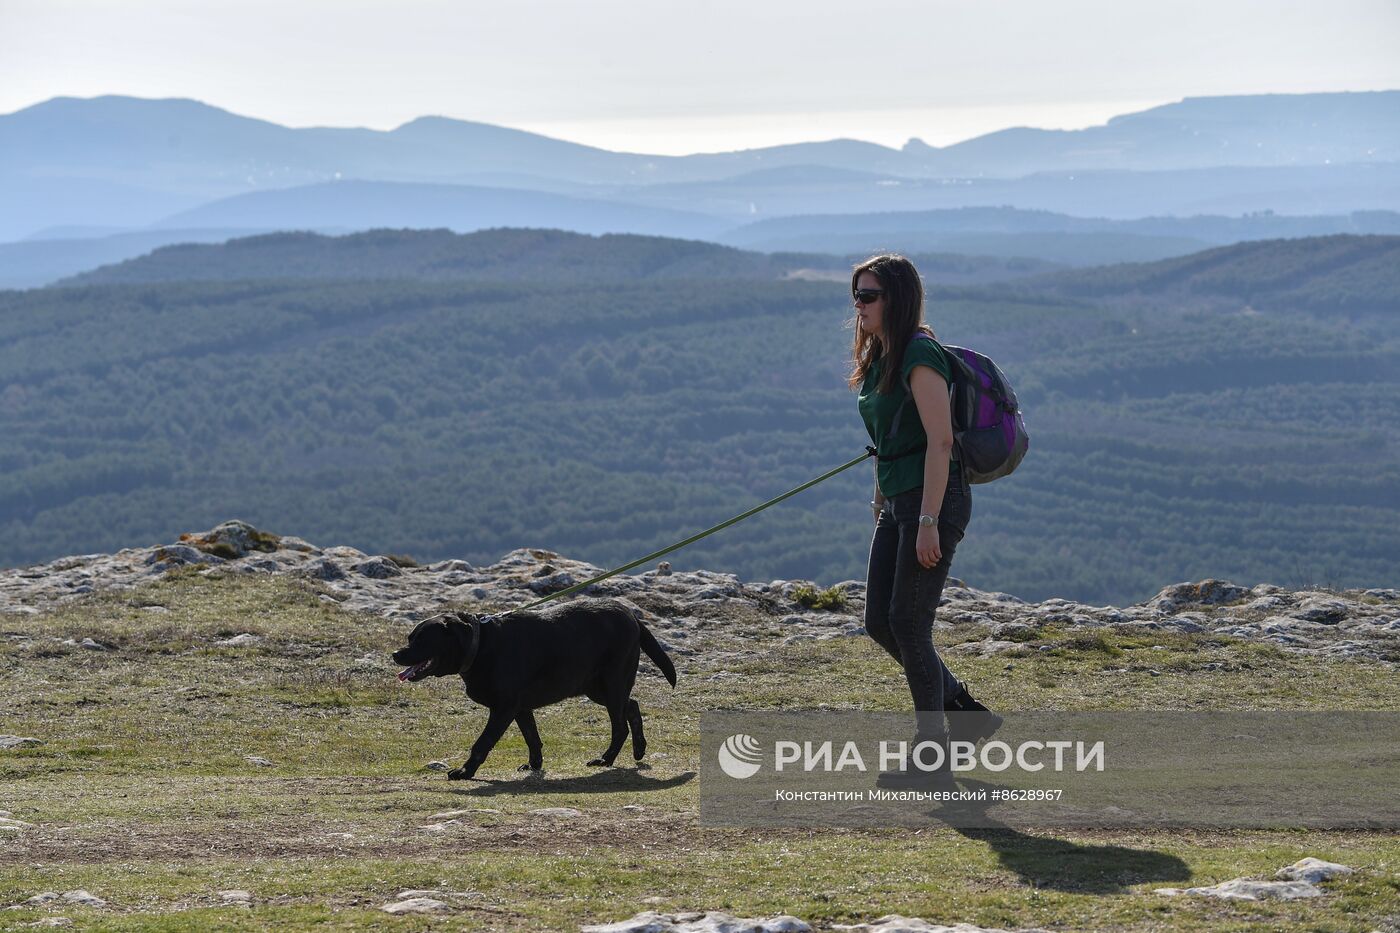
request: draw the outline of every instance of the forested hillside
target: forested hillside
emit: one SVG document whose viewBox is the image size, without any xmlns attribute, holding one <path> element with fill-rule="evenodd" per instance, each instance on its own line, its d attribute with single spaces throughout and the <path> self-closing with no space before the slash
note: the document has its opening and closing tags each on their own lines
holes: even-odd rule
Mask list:
<svg viewBox="0 0 1400 933">
<path fill-rule="evenodd" d="M 501 281 L 519 279 L 532 282 L 619 281 L 646 279 L 773 279 L 819 275 L 838 280 L 846 278 L 858 257 L 821 254 L 752 252 L 702 241 L 626 234 L 591 235 L 548 229 L 497 229 L 459 235 L 449 230 L 380 230 L 335 237 L 303 232 L 243 237 L 219 244 L 192 243 L 161 247 L 146 255 L 72 277 L 66 284 L 273 279 L 410 279 L 424 281 Z M 1042 273 L 1061 267 L 1043 261 L 943 254 L 917 254 L 920 267 L 935 281 L 957 283 L 1000 281 Z"/>
<path fill-rule="evenodd" d="M 1111 303 L 1125 303 L 1156 307 L 1238 309 L 1242 307 L 1275 308 L 1317 312 L 1392 312 L 1400 310 L 1400 236 L 1336 236 L 1241 243 L 1163 261 L 1058 273 L 1029 281 L 1021 286 L 1027 294 L 1052 295 Z"/>
<path fill-rule="evenodd" d="M 236 516 L 281 533 L 418 557 L 488 561 L 517 546 L 542 546 L 608 566 L 635 557 L 730 516 L 856 455 L 867 441 L 843 378 L 851 335 L 845 283 L 714 278 L 568 283 L 513 267 L 504 282 L 246 281 L 90 285 L 0 294 L 0 566 L 159 541 Z M 974 585 L 1022 594 L 1117 602 L 1144 598 L 1168 582 L 1217 576 L 1248 582 L 1390 585 L 1400 550 L 1400 337 L 1393 314 L 1355 321 L 1257 302 L 1250 313 L 1209 310 L 1168 314 L 1128 303 L 1099 306 L 989 290 L 933 288 L 929 315 L 941 339 L 989 351 L 1014 381 L 1026 408 L 1032 451 L 1016 475 L 974 491 L 974 518 L 955 570 Z M 870 470 L 862 466 L 676 555 L 674 562 L 762 578 L 801 577 L 827 582 L 862 576 L 869 531 Z"/>
</svg>

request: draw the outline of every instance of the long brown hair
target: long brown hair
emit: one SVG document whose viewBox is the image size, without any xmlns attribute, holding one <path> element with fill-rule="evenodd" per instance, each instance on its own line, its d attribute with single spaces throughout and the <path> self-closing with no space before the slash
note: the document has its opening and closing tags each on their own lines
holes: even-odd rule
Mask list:
<svg viewBox="0 0 1400 933">
<path fill-rule="evenodd" d="M 863 331 L 856 320 L 851 370 L 847 385 L 857 390 L 861 387 L 873 363 L 888 352 L 889 358 L 882 371 L 877 390 L 880 394 L 889 394 L 899 383 L 905 352 L 916 330 L 923 330 L 932 336 L 934 331 L 923 321 L 924 291 L 920 276 L 910 260 L 899 254 L 882 254 L 870 258 L 854 267 L 851 280 L 852 295 L 861 273 L 870 272 L 875 276 L 884 292 L 884 305 L 881 340 Z"/>
</svg>

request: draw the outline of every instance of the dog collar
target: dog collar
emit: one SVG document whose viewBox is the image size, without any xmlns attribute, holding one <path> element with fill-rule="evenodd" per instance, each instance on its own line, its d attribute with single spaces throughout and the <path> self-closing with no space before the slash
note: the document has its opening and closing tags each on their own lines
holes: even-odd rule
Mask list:
<svg viewBox="0 0 1400 933">
<path fill-rule="evenodd" d="M 457 626 L 451 626 L 463 649 L 463 659 L 458 672 L 460 674 L 465 675 L 472 665 L 480 647 L 480 624 L 474 620 L 470 622 L 462 622 L 459 618 Z M 465 634 L 461 629 L 466 629 Z"/>
</svg>

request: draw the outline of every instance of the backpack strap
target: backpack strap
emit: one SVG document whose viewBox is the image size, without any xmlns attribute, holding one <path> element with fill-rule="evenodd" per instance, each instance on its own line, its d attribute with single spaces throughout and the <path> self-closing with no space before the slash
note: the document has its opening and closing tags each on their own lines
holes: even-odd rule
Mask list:
<svg viewBox="0 0 1400 933">
<path fill-rule="evenodd" d="M 891 425 L 886 435 L 887 440 L 896 436 L 904 414 L 912 398 L 912 391 L 907 378 L 903 382 L 906 395 L 891 421 Z M 927 450 L 927 440 L 925 442 L 905 452 L 895 455 L 878 457 L 879 461 L 886 462 L 900 459 Z M 922 330 L 916 330 L 911 340 L 927 340 L 942 348 L 933 336 Z M 948 381 L 950 404 L 950 413 L 955 400 L 956 381 L 950 377 Z M 955 433 L 953 458 L 959 460 Z M 945 358 L 949 357 L 948 352 L 943 350 Z"/>
</svg>

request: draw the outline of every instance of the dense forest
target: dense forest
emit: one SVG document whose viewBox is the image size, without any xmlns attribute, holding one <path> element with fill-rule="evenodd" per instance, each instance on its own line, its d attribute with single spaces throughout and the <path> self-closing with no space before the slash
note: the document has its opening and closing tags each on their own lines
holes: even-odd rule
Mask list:
<svg viewBox="0 0 1400 933">
<path fill-rule="evenodd" d="M 95 269 L 57 284 L 81 284 L 268 279 L 409 279 L 419 281 L 470 281 L 595 282 L 649 279 L 776 279 L 796 277 L 845 278 L 857 257 L 820 254 L 751 252 L 702 241 L 627 234 L 588 235 L 559 230 L 497 229 L 459 235 L 449 230 L 380 230 L 335 237 L 306 232 L 268 234 L 239 238 L 218 244 L 190 243 L 163 247 L 137 258 Z M 1050 271 L 1060 267 L 1040 260 L 921 253 L 914 258 L 938 281 L 963 284 L 1007 280 Z"/>
<path fill-rule="evenodd" d="M 1247 242 L 1153 263 L 1130 263 L 1084 271 L 1065 271 L 1027 281 L 1019 285 L 1026 293 L 1166 309 L 1196 308 L 1235 309 L 1250 307 L 1358 314 L 1400 311 L 1400 236 L 1338 236 Z"/>
<path fill-rule="evenodd" d="M 91 285 L 0 293 L 0 566 L 162 541 L 237 516 L 272 531 L 384 553 L 490 562 L 514 547 L 542 546 L 610 567 L 686 536 L 856 456 L 867 441 L 845 382 L 851 316 L 844 282 L 732 280 L 728 277 L 562 282 L 516 268 L 496 282 L 262 280 Z M 1392 314 L 1358 320 L 1260 301 L 1243 310 L 1163 311 L 1128 300 L 1093 303 L 994 289 L 932 287 L 928 314 L 941 339 L 990 352 L 1016 384 L 1026 410 L 1032 450 L 1016 475 L 974 490 L 974 519 L 954 570 L 971 584 L 1033 598 L 1060 595 L 1095 602 L 1139 600 L 1176 580 L 1226 577 L 1243 583 L 1393 585 L 1400 549 L 1400 331 Z M 870 470 L 861 466 L 674 556 L 675 566 L 732 571 L 750 579 L 806 578 L 828 583 L 862 576 L 869 531 Z M 1333 248 L 1326 239 L 1313 250 L 1260 251 L 1240 272 L 1268 285 Z"/>
</svg>

